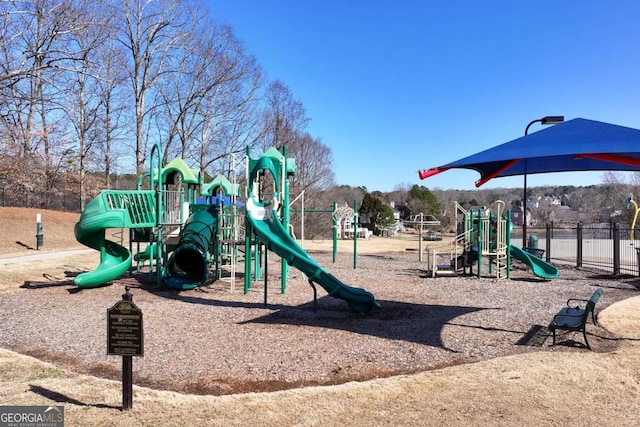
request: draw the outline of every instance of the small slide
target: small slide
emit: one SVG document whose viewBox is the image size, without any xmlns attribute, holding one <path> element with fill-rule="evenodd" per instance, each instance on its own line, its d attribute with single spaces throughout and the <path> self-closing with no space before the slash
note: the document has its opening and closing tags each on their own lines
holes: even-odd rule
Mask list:
<svg viewBox="0 0 640 427">
<path fill-rule="evenodd" d="M 554 279 L 558 277 L 559 271 L 556 267 L 529 253 L 516 246 L 510 245 L 509 247 L 509 251 L 512 256 L 530 267 L 535 276 L 545 279 Z"/>
<path fill-rule="evenodd" d="M 173 252 L 163 271 L 164 283 L 169 286 L 181 290 L 188 290 L 196 288 L 205 282 L 208 277 L 208 261 L 209 247 L 215 236 L 217 226 L 215 206 L 196 211 L 188 218 L 180 235 L 180 240 L 177 247 Z"/>
<path fill-rule="evenodd" d="M 96 287 L 118 278 L 131 267 L 132 257 L 128 249 L 114 242 L 105 239 L 105 230 L 111 228 L 120 228 L 128 226 L 127 212 L 121 209 L 117 210 L 110 209 L 105 203 L 104 198 L 99 195 L 88 203 L 74 229 L 75 236 L 78 242 L 100 252 L 100 264 L 94 270 L 80 274 L 73 280 L 79 288 L 87 288 Z"/>
<path fill-rule="evenodd" d="M 259 238 L 266 244 L 268 249 L 276 253 L 288 263 L 304 273 L 310 280 L 319 284 L 327 291 L 329 295 L 346 301 L 353 312 L 368 313 L 372 308 L 380 306 L 371 293 L 363 289 L 346 285 L 328 272 L 304 251 L 289 234 L 279 219 L 276 212 L 272 210 L 267 206 L 254 200 L 251 194 L 247 204 L 247 217 Z"/>
</svg>

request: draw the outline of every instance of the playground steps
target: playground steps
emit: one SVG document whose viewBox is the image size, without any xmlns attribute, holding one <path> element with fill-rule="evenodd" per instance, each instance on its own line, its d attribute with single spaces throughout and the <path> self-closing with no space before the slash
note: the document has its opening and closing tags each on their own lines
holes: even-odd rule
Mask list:
<svg viewBox="0 0 640 427">
<path fill-rule="evenodd" d="M 435 271 L 435 277 L 454 277 L 458 275 L 457 271 L 453 269 L 449 268 L 437 268 L 439 269 Z"/>
<path fill-rule="evenodd" d="M 237 213 L 228 212 L 224 212 L 218 225 L 218 242 L 219 246 L 218 259 L 220 271 L 218 273 L 219 280 L 223 282 L 229 283 L 230 291 L 235 291 L 236 279 L 239 279 L 239 274 L 244 274 L 244 267 L 239 267 L 239 263 L 243 263 L 245 259 L 245 248 L 244 229 L 240 225 L 242 222 Z"/>
<path fill-rule="evenodd" d="M 430 273 L 432 277 L 451 276 L 457 275 L 457 270 L 463 267 L 458 260 L 465 252 L 465 247 L 463 243 L 462 235 L 460 235 L 450 242 L 437 244 L 426 248 L 427 258 L 427 269 Z"/>
<path fill-rule="evenodd" d="M 437 264 L 435 271 L 433 273 L 434 277 L 448 277 L 457 276 L 458 274 L 457 269 L 456 271 L 455 267 L 452 262 L 447 263 L 449 264 Z"/>
</svg>

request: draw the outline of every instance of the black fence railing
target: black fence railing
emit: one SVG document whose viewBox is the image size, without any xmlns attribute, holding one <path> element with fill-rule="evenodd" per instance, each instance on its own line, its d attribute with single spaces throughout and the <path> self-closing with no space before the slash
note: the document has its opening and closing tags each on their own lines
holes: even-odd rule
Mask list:
<svg viewBox="0 0 640 427">
<path fill-rule="evenodd" d="M 553 227 L 549 224 L 544 228 L 528 228 L 527 246 L 537 248 L 547 262 L 572 265 L 579 267 L 590 267 L 609 272 L 615 275 L 626 274 L 640 276 L 640 231 L 633 233 L 632 229 L 613 223 L 602 226 L 586 226 L 580 223 L 576 225 L 563 227 Z M 511 236 L 511 245 L 522 246 L 522 235 L 520 230 L 515 228 Z"/>
</svg>

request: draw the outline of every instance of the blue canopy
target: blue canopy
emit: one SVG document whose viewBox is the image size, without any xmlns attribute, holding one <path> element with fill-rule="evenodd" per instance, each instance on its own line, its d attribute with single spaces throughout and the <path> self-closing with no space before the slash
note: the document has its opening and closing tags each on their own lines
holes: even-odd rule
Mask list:
<svg viewBox="0 0 640 427">
<path fill-rule="evenodd" d="M 482 177 L 474 184 L 479 187 L 493 178 L 529 174 L 572 171 L 640 171 L 640 130 L 581 118 L 577 118 L 544 129 L 448 164 L 418 172 L 421 180 L 452 168 L 460 168 L 476 170 Z"/>
</svg>

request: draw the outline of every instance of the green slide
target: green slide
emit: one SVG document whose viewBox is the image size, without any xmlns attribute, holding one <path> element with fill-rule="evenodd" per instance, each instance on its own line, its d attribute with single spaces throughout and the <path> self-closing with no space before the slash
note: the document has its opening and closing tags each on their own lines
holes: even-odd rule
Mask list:
<svg viewBox="0 0 640 427">
<path fill-rule="evenodd" d="M 516 246 L 510 245 L 509 249 L 511 256 L 512 256 L 530 267 L 535 276 L 545 279 L 554 279 L 558 277 L 559 271 L 556 267 L 529 253 Z"/>
<path fill-rule="evenodd" d="M 112 228 L 129 228 L 139 226 L 155 226 L 153 193 L 140 191 L 114 191 L 108 190 L 102 192 L 88 203 L 74 229 L 75 236 L 78 242 L 83 244 L 100 252 L 100 264 L 94 270 L 79 274 L 74 281 L 79 288 L 89 288 L 99 286 L 116 279 L 126 272 L 131 266 L 132 256 L 128 249 L 119 244 L 105 238 L 105 230 Z"/>
<path fill-rule="evenodd" d="M 208 274 L 208 261 L 209 247 L 215 236 L 217 226 L 215 206 L 208 206 L 208 209 L 197 210 L 188 218 L 180 235 L 180 240 L 163 271 L 164 283 L 171 287 L 181 290 L 188 290 L 196 288 L 206 281 Z"/>
<path fill-rule="evenodd" d="M 351 310 L 362 313 L 368 313 L 372 308 L 380 306 L 371 293 L 363 289 L 347 286 L 328 272 L 300 247 L 297 243 L 288 233 L 279 219 L 275 211 L 270 210 L 268 206 L 256 201 L 251 196 L 247 202 L 247 217 L 259 238 L 266 244 L 267 248 L 286 260 L 288 264 L 293 266 L 304 273 L 310 280 L 319 284 L 327 291 L 329 295 L 347 302 Z"/>
</svg>

